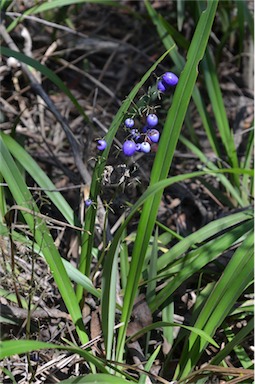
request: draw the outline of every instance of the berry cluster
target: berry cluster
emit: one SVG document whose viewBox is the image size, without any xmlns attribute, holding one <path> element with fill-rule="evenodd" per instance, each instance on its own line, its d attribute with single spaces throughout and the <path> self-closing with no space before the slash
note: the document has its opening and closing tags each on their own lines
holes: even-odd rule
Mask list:
<svg viewBox="0 0 255 384">
<path fill-rule="evenodd" d="M 133 117 L 127 118 L 124 122 L 125 127 L 128 132 L 127 140 L 123 143 L 122 150 L 125 156 L 129 157 L 133 155 L 137 152 L 149 153 L 151 150 L 153 145 L 159 142 L 160 134 L 157 128 L 158 122 L 158 118 L 154 111 L 156 109 L 147 105 L 144 111 L 150 111 L 150 108 L 153 109 L 153 113 L 147 113 L 145 124 L 141 130 L 135 128 L 135 121 Z M 158 97 L 160 93 L 165 93 L 168 89 L 178 84 L 178 77 L 174 73 L 170 72 L 166 72 L 158 80 L 156 93 Z M 146 95 L 146 104 L 151 97 L 148 91 L 148 95 Z M 139 111 L 138 111 L 141 116 L 140 109 Z"/>
<path fill-rule="evenodd" d="M 150 152 L 152 143 L 158 143 L 160 135 L 159 131 L 155 128 L 158 123 L 158 116 L 154 113 L 152 113 L 147 116 L 146 120 L 146 124 L 143 128 L 141 133 L 138 129 L 134 128 L 135 122 L 133 118 L 127 118 L 124 123 L 126 128 L 129 129 L 129 133 L 128 138 L 123 144 L 122 149 L 123 153 L 127 156 L 131 156 L 137 151 L 146 153 Z"/>
<path fill-rule="evenodd" d="M 140 100 L 144 104 L 141 108 L 136 110 L 137 113 L 133 113 L 131 117 L 126 118 L 124 122 L 125 129 L 128 133 L 127 138 L 124 142 L 122 146 L 122 151 L 125 156 L 129 157 L 133 155 L 137 152 L 149 153 L 154 145 L 159 142 L 160 134 L 157 128 L 158 122 L 158 118 L 155 112 L 156 107 L 149 106 L 149 102 L 156 94 L 158 98 L 160 98 L 160 94 L 165 92 L 172 87 L 176 86 L 178 82 L 178 77 L 174 73 L 170 72 L 165 72 L 158 80 L 156 86 L 156 90 L 152 91 L 148 91 L 148 94 L 144 95 L 144 100 L 142 97 Z M 145 111 L 146 113 L 145 125 L 143 125 L 142 129 L 135 128 L 135 118 L 137 114 L 141 117 Z M 97 150 L 103 151 L 107 147 L 107 143 L 103 138 L 98 141 Z"/>
<path fill-rule="evenodd" d="M 173 72 L 167 72 L 157 79 L 157 83 L 153 87 L 148 89 L 147 93 L 140 98 L 134 111 L 130 113 L 128 117 L 124 120 L 124 128 L 127 133 L 127 137 L 122 146 L 122 151 L 125 156 L 130 157 L 134 155 L 137 152 L 149 153 L 153 148 L 153 146 L 157 146 L 160 138 L 160 133 L 157 127 L 159 119 L 155 112 L 157 107 L 151 105 L 157 98 L 160 99 L 160 94 L 163 94 L 173 87 L 177 85 L 179 79 Z M 107 143 L 105 139 L 99 139 L 97 142 L 97 149 L 100 151 L 104 151 L 107 147 Z M 87 209 L 91 206 L 95 206 L 92 200 L 89 198 L 85 200 L 85 206 Z M 144 124 L 139 123 L 140 130 L 136 126 L 137 117 L 142 118 Z"/>
</svg>

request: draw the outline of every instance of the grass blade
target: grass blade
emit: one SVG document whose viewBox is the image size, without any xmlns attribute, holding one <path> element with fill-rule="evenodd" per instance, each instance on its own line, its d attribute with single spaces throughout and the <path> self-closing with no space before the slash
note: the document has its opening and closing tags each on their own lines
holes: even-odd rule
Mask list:
<svg viewBox="0 0 255 384">
<path fill-rule="evenodd" d="M 68 380 L 61 381 L 61 383 L 66 384 L 72 384 L 76 383 L 85 384 L 112 384 L 126 384 L 131 381 L 128 381 L 123 378 L 118 377 L 108 374 L 100 373 L 102 374 L 91 374 L 67 379 Z"/>
<path fill-rule="evenodd" d="M 23 207 L 27 211 L 21 211 L 21 212 L 31 231 L 34 237 L 36 242 L 41 249 L 44 256 L 50 268 L 61 295 L 76 327 L 77 332 L 83 344 L 87 342 L 88 338 L 86 334 L 82 319 L 82 315 L 74 293 L 74 291 L 62 262 L 61 258 L 47 227 L 45 221 L 38 216 L 39 211 L 30 192 L 27 187 L 14 161 L 2 139 L 0 137 L 0 145 L 1 149 L 0 154 L 0 171 L 8 185 L 13 197 L 19 206 Z M 34 212 L 34 215 L 30 213 L 30 211 Z"/>
<path fill-rule="evenodd" d="M 53 9 L 54 9 L 65 6 L 76 4 L 80 4 L 88 2 L 91 3 L 100 3 L 105 5 L 116 6 L 116 2 L 111 0 L 54 0 L 50 2 L 46 1 L 40 4 L 38 4 L 24 11 L 23 15 L 12 22 L 8 27 L 8 32 L 12 31 L 24 18 L 23 16 L 32 15 L 33 15 Z"/>
<path fill-rule="evenodd" d="M 236 150 L 233 136 L 231 131 L 229 125 L 224 104 L 216 72 L 215 66 L 213 63 L 212 56 L 209 48 L 207 48 L 205 56 L 201 63 L 203 70 L 207 89 L 217 124 L 221 137 L 223 143 L 231 166 L 234 167 L 238 167 L 238 162 Z M 239 187 L 239 180 L 235 178 L 236 184 Z"/>
<path fill-rule="evenodd" d="M 137 83 L 121 106 L 113 120 L 105 139 L 108 145 L 103 154 L 99 157 L 96 165 L 93 174 L 90 190 L 91 197 L 93 201 L 97 201 L 97 197 L 100 189 L 100 183 L 102 175 L 111 146 L 118 129 L 124 118 L 133 100 L 143 85 L 157 66 L 167 55 L 170 51 L 167 51 L 159 58 L 145 74 L 142 78 L 140 82 Z M 96 209 L 89 209 L 85 218 L 84 229 L 85 231 L 82 240 L 82 244 L 79 269 L 83 274 L 90 275 L 91 257 L 93 245 L 93 235 L 89 235 L 89 233 L 94 233 L 94 229 L 96 216 Z M 80 303 L 83 295 L 83 290 L 77 286 L 77 297 Z"/>
<path fill-rule="evenodd" d="M 161 347 L 160 345 L 159 345 L 152 354 L 145 365 L 144 370 L 148 372 L 149 372 L 152 366 L 152 365 L 156 359 Z M 139 384 L 146 384 L 146 381 L 147 375 L 143 374 L 144 375 L 141 375 L 139 380 L 138 383 Z"/>
<path fill-rule="evenodd" d="M 170 265 L 173 261 L 177 259 L 195 245 L 197 245 L 199 240 L 199 244 L 202 244 L 204 242 L 208 242 L 208 239 L 239 224 L 243 224 L 248 220 L 253 220 L 253 213 L 251 209 L 247 209 L 247 210 L 229 215 L 219 219 L 213 221 L 209 223 L 194 233 L 184 238 L 171 248 L 168 252 L 161 256 L 158 260 L 157 267 L 157 271 L 161 271 L 165 269 L 167 265 Z"/>
<path fill-rule="evenodd" d="M 177 18 L 178 30 L 180 31 L 182 28 L 184 19 L 185 11 L 185 0 L 177 0 Z"/>
<path fill-rule="evenodd" d="M 74 218 L 74 213 L 72 209 L 60 192 L 56 191 L 56 187 L 51 181 L 46 174 L 38 165 L 34 160 L 27 152 L 27 151 L 20 146 L 11 136 L 7 135 L 0 131 L 0 136 L 3 141 L 14 158 L 15 158 L 37 183 L 41 188 L 45 190 L 45 193 L 50 199 L 66 219 L 70 225 L 75 225 L 77 222 L 79 220 Z M 55 192 L 51 192 L 52 189 Z"/>
<path fill-rule="evenodd" d="M 143 329 L 137 332 L 131 336 L 127 339 L 128 341 L 144 334 L 151 330 L 163 327 L 180 327 L 193 333 L 200 338 L 210 343 L 216 347 L 219 348 L 219 346 L 207 333 L 202 330 L 198 328 L 178 323 L 172 323 L 160 321 L 152 324 L 143 328 Z"/>
<path fill-rule="evenodd" d="M 194 326 L 204 331 L 209 335 L 213 336 L 216 329 L 228 314 L 238 298 L 246 287 L 252 280 L 253 276 L 253 232 L 251 231 L 240 247 L 235 252 L 220 279 L 213 290 L 198 318 Z M 192 334 L 188 339 L 176 371 L 175 377 L 183 378 L 190 373 L 191 368 L 195 365 L 206 345 L 206 343 Z M 225 290 L 227 286 L 229 289 Z"/>
<path fill-rule="evenodd" d="M 195 154 L 197 155 L 201 162 L 203 162 L 207 168 L 214 170 L 220 169 L 215 165 L 215 164 L 207 158 L 203 152 L 188 140 L 181 135 L 180 137 L 180 141 Z M 241 207 L 245 207 L 245 202 L 240 195 L 240 192 L 233 185 L 228 179 L 225 175 L 220 175 L 217 177 L 221 180 L 220 181 L 225 188 L 226 190 L 232 197 Z M 236 177 L 237 179 L 237 174 Z"/>
<path fill-rule="evenodd" d="M 168 277 L 170 273 L 174 276 L 156 296 L 154 300 L 150 303 L 150 307 L 153 312 L 168 299 L 183 282 L 201 269 L 210 262 L 214 260 L 241 238 L 253 227 L 253 221 L 250 220 L 246 223 L 230 230 L 228 233 L 218 237 L 216 241 L 212 240 L 199 248 L 187 254 L 174 265 L 167 270 L 165 276 Z"/>
<path fill-rule="evenodd" d="M 212 359 L 211 364 L 215 365 L 219 365 L 233 350 L 236 346 L 240 344 L 245 338 L 248 335 L 253 331 L 254 327 L 254 318 L 252 318 L 247 324 L 247 325 L 240 330 L 232 339 L 228 344 L 226 344 L 224 348 Z M 243 368 L 252 368 L 249 366 L 247 366 Z"/>
<path fill-rule="evenodd" d="M 0 360 L 13 355 L 18 354 L 22 354 L 31 352 L 37 350 L 57 349 L 61 350 L 65 350 L 70 352 L 74 354 L 78 354 L 86 360 L 96 366 L 102 372 L 107 372 L 104 364 L 99 358 L 95 357 L 89 352 L 78 347 L 64 346 L 59 345 L 51 343 L 32 340 L 9 340 L 7 341 L 2 341 L 0 344 Z"/>
<path fill-rule="evenodd" d="M 233 345 L 233 349 L 232 349 L 235 353 L 239 361 L 241 366 L 245 369 L 248 369 L 253 367 L 253 362 L 243 347 L 239 344 L 240 345 L 234 344 L 236 345 L 231 344 Z M 230 326 L 226 327 L 225 326 L 224 332 L 226 337 L 229 342 L 230 344 L 234 338 L 235 338 L 235 342 L 237 342 L 237 339 L 233 330 Z M 242 337 L 250 329 L 251 335 L 252 333 L 251 324 L 248 323 L 248 328 L 246 331 L 247 326 L 244 327 L 245 330 L 238 338 L 241 342 L 245 340 L 240 340 L 240 336 Z"/>
<path fill-rule="evenodd" d="M 67 260 L 61 257 L 61 259 L 65 268 L 69 278 L 74 282 L 78 284 L 82 285 L 85 290 L 93 295 L 98 298 L 101 298 L 101 291 L 95 288 L 92 283 L 90 279 L 86 276 L 82 274 Z M 43 257 L 44 256 L 39 245 L 14 230 L 12 230 L 11 234 L 13 242 L 17 242 L 16 241 L 32 250 L 37 254 Z M 0 224 L 0 236 L 4 237 L 9 237 L 9 230 L 7 226 L 1 223 Z"/>
<path fill-rule="evenodd" d="M 187 56 L 187 62 L 179 80 L 173 99 L 173 103 L 168 113 L 151 173 L 151 185 L 167 177 L 175 149 L 185 116 L 198 73 L 197 69 L 198 65 L 204 54 L 209 35 L 216 11 L 218 1 L 208 3 L 208 8 L 202 14 L 196 28 Z M 126 328 L 130 317 L 143 265 L 143 262 L 154 225 L 163 190 L 161 190 L 151 198 L 147 200 L 144 206 L 138 227 L 136 240 L 134 246 L 127 285 L 124 297 L 123 308 L 121 320 L 125 325 L 120 329 L 117 346 L 117 360 L 121 360 L 123 354 L 125 339 Z"/>
<path fill-rule="evenodd" d="M 105 347 L 106 351 L 106 358 L 109 359 L 114 360 L 113 350 L 112 346 L 114 331 L 115 320 L 116 298 L 116 292 L 118 269 L 118 247 L 117 247 L 111 269 L 104 268 L 104 271 L 102 279 L 102 328 L 104 336 Z M 103 320 L 107 318 L 107 321 Z"/>
<path fill-rule="evenodd" d="M 207 111 L 202 97 L 197 86 L 194 86 L 192 97 L 200 115 L 205 130 L 211 146 L 214 151 L 218 157 L 221 157 L 221 154 L 216 135 L 215 130 L 212 124 Z M 167 24 L 167 23 L 154 9 L 148 1 L 145 2 L 148 13 L 157 29 L 159 35 L 166 49 L 167 49 L 176 42 L 174 40 L 175 36 L 171 28 Z M 170 53 L 170 55 L 175 64 L 177 68 L 178 72 L 181 72 L 185 64 L 184 58 L 180 55 L 178 51 L 177 45 Z M 181 43 L 178 38 L 179 45 Z"/>
</svg>

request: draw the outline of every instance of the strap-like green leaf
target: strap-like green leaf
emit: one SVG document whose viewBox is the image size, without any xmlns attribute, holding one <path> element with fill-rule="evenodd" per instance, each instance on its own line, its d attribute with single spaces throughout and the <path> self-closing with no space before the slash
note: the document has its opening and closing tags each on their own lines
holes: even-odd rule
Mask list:
<svg viewBox="0 0 255 384">
<path fill-rule="evenodd" d="M 82 315 L 72 286 L 52 237 L 44 220 L 39 215 L 39 210 L 21 175 L 19 170 L 1 137 L 0 138 L 0 171 L 8 185 L 13 197 L 18 205 L 22 207 L 21 213 L 28 225 L 32 234 L 41 250 L 50 268 L 61 295 L 70 314 L 75 325 L 81 341 L 84 345 L 88 340 L 82 319 Z"/>
<path fill-rule="evenodd" d="M 207 10 L 202 13 L 197 25 L 187 56 L 187 62 L 182 72 L 176 89 L 174 94 L 172 106 L 169 110 L 160 140 L 158 151 L 155 158 L 151 174 L 151 185 L 167 177 L 171 164 L 178 139 L 196 80 L 198 72 L 198 65 L 204 54 L 216 11 L 218 2 L 208 2 Z M 129 276 L 125 293 L 121 320 L 126 325 L 120 328 L 117 347 L 117 360 L 122 358 L 125 340 L 126 329 L 133 305 L 136 294 L 146 252 L 155 222 L 163 190 L 161 190 L 149 199 L 145 203 L 139 223 L 131 261 Z"/>
</svg>

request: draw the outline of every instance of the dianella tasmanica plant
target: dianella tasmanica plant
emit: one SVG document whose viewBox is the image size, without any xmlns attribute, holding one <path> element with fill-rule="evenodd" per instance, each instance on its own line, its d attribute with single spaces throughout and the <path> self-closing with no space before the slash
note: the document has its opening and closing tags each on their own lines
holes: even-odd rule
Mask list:
<svg viewBox="0 0 255 384">
<path fill-rule="evenodd" d="M 247 52 L 253 38 L 253 17 L 251 3 L 242 1 L 195 1 L 157 2 L 146 0 L 139 2 L 53 0 L 49 2 L 18 4 L 2 1 L 1 8 L 3 19 L 1 30 L 2 79 L 0 151 L 0 222 L 2 259 L 0 269 L 2 278 L 1 295 L 2 338 L 0 352 L 3 383 L 61 382 L 66 383 L 203 383 L 216 382 L 251 383 L 253 379 L 251 337 L 253 326 L 253 149 L 252 91 L 241 68 L 250 65 Z M 241 104 L 238 114 L 229 107 L 233 99 Z M 136 65 L 130 61 L 130 49 L 137 61 Z M 121 68 L 126 71 L 117 71 L 119 54 Z"/>
</svg>

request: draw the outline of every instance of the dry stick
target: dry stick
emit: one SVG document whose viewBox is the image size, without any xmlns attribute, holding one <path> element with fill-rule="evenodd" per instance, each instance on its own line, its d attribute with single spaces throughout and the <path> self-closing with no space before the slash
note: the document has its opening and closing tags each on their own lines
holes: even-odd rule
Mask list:
<svg viewBox="0 0 255 384">
<path fill-rule="evenodd" d="M 3 323 L 8 323 L 8 319 L 16 318 L 17 320 L 22 319 L 27 319 L 28 312 L 26 308 L 19 308 L 12 306 L 7 305 L 0 303 L 0 307 L 1 313 L 3 317 Z M 49 318 L 62 318 L 66 319 L 71 320 L 71 316 L 65 312 L 59 310 L 55 308 L 44 308 L 46 309 L 41 308 L 40 309 L 36 309 L 31 311 L 31 319 L 35 319 L 40 318 L 38 319 Z"/>
<path fill-rule="evenodd" d="M 68 227 L 74 229 L 78 231 L 85 231 L 85 230 L 79 227 L 66 223 L 56 219 L 54 219 L 46 215 L 40 214 L 42 213 L 35 212 L 25 207 L 24 207 L 17 205 L 13 205 L 9 210 L 8 212 L 10 212 L 13 210 L 17 210 L 29 213 L 35 217 L 38 217 L 43 219 L 48 222 L 56 224 L 62 227 Z M 86 231 L 87 232 L 90 234 L 90 232 Z"/>
</svg>

